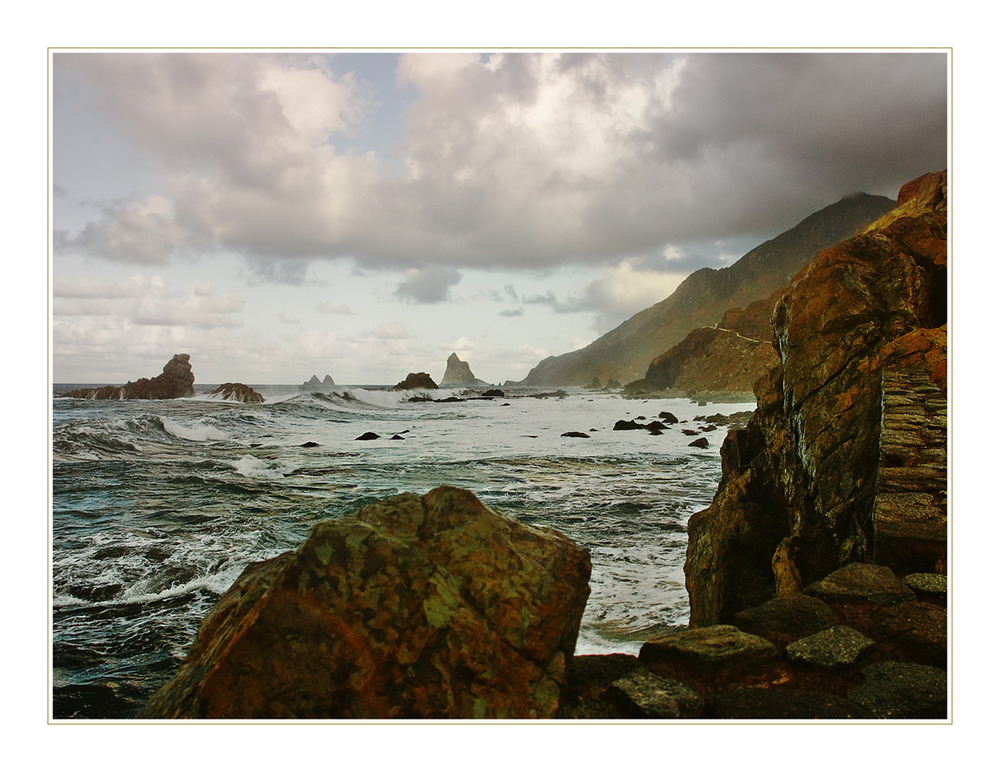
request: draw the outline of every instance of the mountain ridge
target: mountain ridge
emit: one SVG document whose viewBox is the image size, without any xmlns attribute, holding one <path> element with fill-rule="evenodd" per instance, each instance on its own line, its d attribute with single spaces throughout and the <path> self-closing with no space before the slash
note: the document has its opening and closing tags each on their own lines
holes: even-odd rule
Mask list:
<svg viewBox="0 0 1000 772">
<path fill-rule="evenodd" d="M 587 386 L 597 380 L 602 383 L 612 380 L 626 383 L 643 377 L 651 361 L 682 340 L 693 328 L 716 325 L 727 311 L 767 297 L 784 286 L 819 251 L 850 237 L 892 209 L 896 202 L 889 198 L 863 193 L 853 193 L 810 215 L 788 230 L 757 246 L 731 265 L 720 269 L 702 268 L 689 275 L 670 296 L 635 315 L 582 349 L 544 359 L 530 371 L 520 386 Z"/>
</svg>

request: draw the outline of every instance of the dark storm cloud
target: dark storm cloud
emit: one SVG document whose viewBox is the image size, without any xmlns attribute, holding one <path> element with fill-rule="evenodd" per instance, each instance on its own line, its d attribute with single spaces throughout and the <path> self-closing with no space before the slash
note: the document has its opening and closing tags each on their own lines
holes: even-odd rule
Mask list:
<svg viewBox="0 0 1000 772">
<path fill-rule="evenodd" d="M 544 269 L 570 264 L 607 265 L 669 253 L 674 261 L 665 271 L 719 264 L 700 246 L 716 241 L 753 246 L 852 191 L 894 195 L 901 183 L 947 164 L 947 59 L 944 53 L 653 53 L 505 53 L 483 58 L 473 53 L 400 55 L 397 82 L 414 95 L 401 121 L 403 165 L 386 165 L 372 153 L 359 152 L 355 127 L 364 125 L 374 96 L 350 73 L 336 72 L 328 58 L 263 54 L 82 54 L 54 60 L 96 86 L 101 103 L 160 169 L 160 198 L 105 209 L 102 217 L 57 240 L 57 247 L 126 262 L 158 264 L 191 247 L 242 252 L 268 262 L 291 258 L 352 259 L 367 267 L 417 271 L 399 286 L 398 296 L 418 302 L 441 302 L 463 267 Z M 301 281 L 298 270 L 277 268 L 257 272 L 278 281 Z M 337 146 L 344 136 L 352 136 L 350 152 Z"/>
</svg>

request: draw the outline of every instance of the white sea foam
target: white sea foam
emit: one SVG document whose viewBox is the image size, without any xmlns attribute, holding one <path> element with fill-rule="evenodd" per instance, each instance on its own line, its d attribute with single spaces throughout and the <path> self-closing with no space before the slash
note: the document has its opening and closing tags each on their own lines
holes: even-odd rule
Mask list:
<svg viewBox="0 0 1000 772">
<path fill-rule="evenodd" d="M 293 465 L 277 460 L 259 458 L 251 455 L 243 455 L 234 465 L 235 472 L 249 479 L 262 480 L 281 480 L 294 469 Z"/>
<path fill-rule="evenodd" d="M 227 435 L 211 425 L 200 423 L 191 426 L 187 426 L 168 418 L 160 416 L 160 420 L 166 432 L 181 439 L 193 441 L 223 441 L 229 439 Z"/>
</svg>

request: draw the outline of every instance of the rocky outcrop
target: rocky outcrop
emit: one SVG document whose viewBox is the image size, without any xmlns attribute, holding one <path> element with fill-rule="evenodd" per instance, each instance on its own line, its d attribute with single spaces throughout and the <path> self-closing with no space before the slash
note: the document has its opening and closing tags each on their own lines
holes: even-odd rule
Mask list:
<svg viewBox="0 0 1000 772">
<path fill-rule="evenodd" d="M 446 370 L 440 382 L 440 387 L 453 386 L 480 387 L 491 385 L 475 377 L 468 363 L 459 359 L 456 353 L 452 353 L 448 358 L 446 365 Z"/>
<path fill-rule="evenodd" d="M 327 374 L 322 381 L 314 373 L 310 379 L 301 385 L 302 389 L 316 390 L 326 390 L 336 385 L 331 376 Z"/>
<path fill-rule="evenodd" d="M 731 431 L 721 450 L 723 479 L 710 507 L 690 518 L 686 576 L 693 626 L 730 622 L 738 612 L 774 597 L 794 593 L 849 562 L 891 561 L 888 553 L 900 555 L 899 538 L 911 546 L 924 539 L 926 562 L 898 569 L 942 570 L 945 515 L 944 437 L 947 378 L 947 195 L 945 172 L 926 175 L 901 190 L 899 206 L 863 233 L 821 252 L 795 277 L 774 308 L 772 323 L 780 365 L 757 384 L 758 408 L 744 429 Z M 908 397 L 905 417 L 894 413 L 893 375 L 902 371 Z"/>
<path fill-rule="evenodd" d="M 589 554 L 555 531 L 521 525 L 486 508 L 470 492 L 443 486 L 423 496 L 405 494 L 365 506 L 350 516 L 320 522 L 297 550 L 249 567 L 203 621 L 194 644 L 176 675 L 149 701 L 142 718 L 543 718 L 555 716 L 589 589 Z"/>
<path fill-rule="evenodd" d="M 418 373 L 409 373 L 405 379 L 394 386 L 394 390 L 427 390 L 436 389 L 439 387 L 425 371 Z"/>
<path fill-rule="evenodd" d="M 747 337 L 736 331 L 722 328 L 702 327 L 693 331 L 681 342 L 651 362 L 643 380 L 645 389 L 652 392 L 674 391 L 692 397 L 728 393 L 752 395 L 754 384 L 779 362 L 769 337 L 766 341 Z"/>
<path fill-rule="evenodd" d="M 884 566 L 854 562 L 793 594 L 776 598 L 735 615 L 733 624 L 720 624 L 670 631 L 644 643 L 637 658 L 624 655 L 577 657 L 571 665 L 559 718 L 848 719 L 943 719 L 947 717 L 947 614 L 942 593 L 931 600 L 917 600 L 909 584 L 928 585 L 929 575 L 899 579 Z"/>
<path fill-rule="evenodd" d="M 65 396 L 89 399 L 171 399 L 195 396 L 194 379 L 189 354 L 175 354 L 164 367 L 161 375 L 151 378 L 142 378 L 136 381 L 130 381 L 121 387 L 107 386 L 96 389 L 83 389 L 70 392 Z"/>
<path fill-rule="evenodd" d="M 262 395 L 252 388 L 242 383 L 234 383 L 231 382 L 222 384 L 215 389 L 209 392 L 209 396 L 217 396 L 225 400 L 236 401 L 246 403 L 262 403 L 265 401 Z"/>
<path fill-rule="evenodd" d="M 734 264 L 722 269 L 704 268 L 690 275 L 668 298 L 641 312 L 580 350 L 545 359 L 532 369 L 520 385 L 531 386 L 556 385 L 586 386 L 594 382 L 607 383 L 611 378 L 626 384 L 641 379 L 653 359 L 680 342 L 694 328 L 716 325 L 727 311 L 767 298 L 788 284 L 791 278 L 820 250 L 832 246 L 853 235 L 893 207 L 891 199 L 859 193 L 847 197 L 811 215 L 794 227 L 750 251 Z"/>
</svg>

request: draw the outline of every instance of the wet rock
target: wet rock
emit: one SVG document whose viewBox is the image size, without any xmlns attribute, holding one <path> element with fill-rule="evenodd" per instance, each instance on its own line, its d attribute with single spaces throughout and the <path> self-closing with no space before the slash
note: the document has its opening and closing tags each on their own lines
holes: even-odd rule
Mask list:
<svg viewBox="0 0 1000 772">
<path fill-rule="evenodd" d="M 795 641 L 836 625 L 836 618 L 831 608 L 824 601 L 799 593 L 775 598 L 764 604 L 737 613 L 734 618 L 735 625 L 745 632 L 755 634 L 766 638 L 776 645 L 782 648 Z"/>
<path fill-rule="evenodd" d="M 308 441 L 301 444 L 300 447 L 307 448 L 319 447 L 319 443 L 312 441 Z"/>
<path fill-rule="evenodd" d="M 590 435 L 586 433 L 577 431 L 570 431 L 562 434 L 561 437 L 580 438 L 590 438 Z"/>
<path fill-rule="evenodd" d="M 433 390 L 439 387 L 433 380 L 428 373 L 424 372 L 419 373 L 409 373 L 407 377 L 392 388 L 395 390 Z"/>
<path fill-rule="evenodd" d="M 847 696 L 850 701 L 867 709 L 877 718 L 892 719 L 938 719 L 947 717 L 947 676 L 945 671 L 936 667 L 909 663 L 888 661 L 872 664 L 862 669 L 864 683 L 852 689 Z"/>
<path fill-rule="evenodd" d="M 903 577 L 902 581 L 916 594 L 918 598 L 924 599 L 933 597 L 943 600 L 946 596 L 948 588 L 948 580 L 946 575 L 934 573 L 914 573 Z"/>
<path fill-rule="evenodd" d="M 265 401 L 262 395 L 252 388 L 242 383 L 238 383 L 228 382 L 221 385 L 208 393 L 212 396 L 219 396 L 225 400 L 236 401 L 246 403 L 262 403 Z"/>
<path fill-rule="evenodd" d="M 913 592 L 895 576 L 891 570 L 884 566 L 868 563 L 852 563 L 807 586 L 804 592 L 832 604 L 861 601 L 880 604 L 894 603 L 913 599 Z"/>
<path fill-rule="evenodd" d="M 638 718 L 657 719 L 674 719 L 695 717 L 701 714 L 704 702 L 701 695 L 679 681 L 658 676 L 643 668 L 638 668 L 628 675 L 615 681 L 610 688 L 610 696 L 619 702 L 626 716 Z"/>
<path fill-rule="evenodd" d="M 159 691 L 141 713 L 144 718 L 542 718 L 555 716 L 589 589 L 590 559 L 586 552 L 553 530 L 525 526 L 485 508 L 469 491 L 442 486 L 421 497 L 405 494 L 365 506 L 353 515 L 319 522 L 299 549 L 249 567 L 203 621 L 194 644 L 176 676 Z"/>
<path fill-rule="evenodd" d="M 617 420 L 612 429 L 616 431 L 639 430 L 645 429 L 645 426 L 633 420 Z"/>
<path fill-rule="evenodd" d="M 875 646 L 875 642 L 851 627 L 843 626 L 835 626 L 789 644 L 786 649 L 786 655 L 791 661 L 823 668 L 841 668 L 854 664 L 863 653 Z"/>
<path fill-rule="evenodd" d="M 775 660 L 778 654 L 776 647 L 764 638 L 744 632 L 732 625 L 718 625 L 691 629 L 652 639 L 640 648 L 639 660 L 655 673 L 664 677 L 680 679 L 690 683 L 693 678 L 711 681 L 736 678 L 741 674 Z"/>
<path fill-rule="evenodd" d="M 709 446 L 709 442 L 706 438 L 702 437 L 697 439 L 690 443 L 689 442 L 689 447 L 694 447 L 702 449 L 707 449 Z"/>
<path fill-rule="evenodd" d="M 69 392 L 66 396 L 88 399 L 173 399 L 196 396 L 193 385 L 195 380 L 190 363 L 190 354 L 175 354 L 169 362 L 164 366 L 161 374 L 153 378 L 142 378 L 134 382 L 130 381 L 121 387 L 107 386 L 96 389 L 82 389 Z"/>
<path fill-rule="evenodd" d="M 678 423 L 677 417 L 672 413 L 668 411 L 660 412 L 658 417 L 668 424 L 673 424 Z"/>
<path fill-rule="evenodd" d="M 357 437 L 356 440 L 361 441 L 367 441 L 379 439 L 381 437 L 377 433 L 371 432 L 365 432 L 365 433 Z"/>
</svg>

